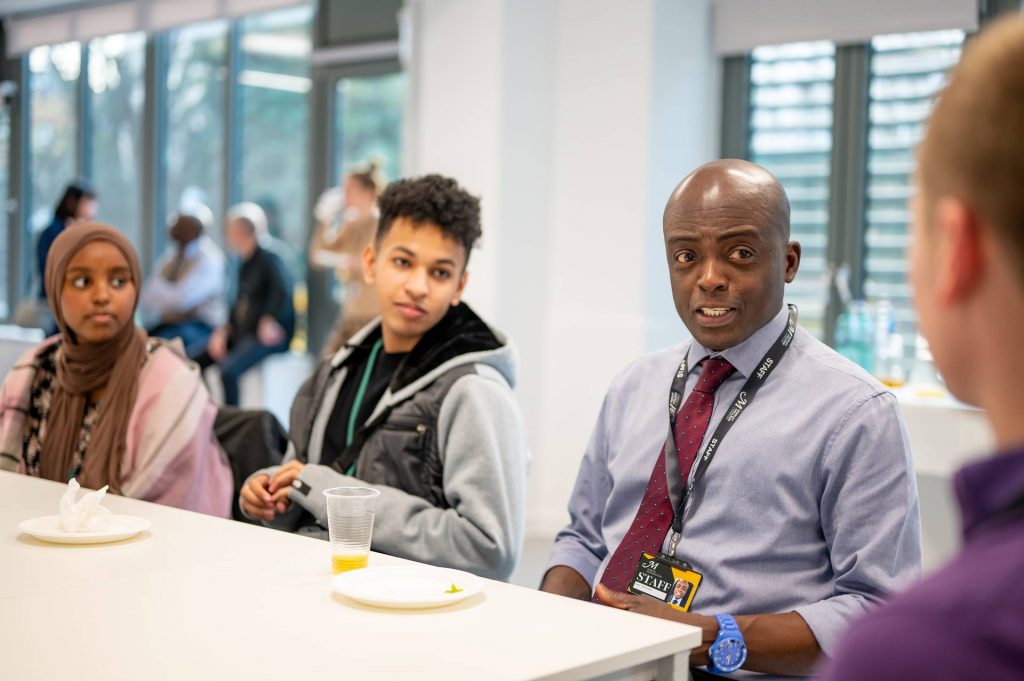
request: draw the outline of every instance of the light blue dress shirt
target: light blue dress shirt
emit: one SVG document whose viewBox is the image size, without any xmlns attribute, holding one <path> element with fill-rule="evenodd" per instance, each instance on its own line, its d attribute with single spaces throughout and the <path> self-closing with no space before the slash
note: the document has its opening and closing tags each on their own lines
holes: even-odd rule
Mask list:
<svg viewBox="0 0 1024 681">
<path fill-rule="evenodd" d="M 891 592 L 919 578 L 921 565 L 919 505 L 908 440 L 896 398 L 866 372 L 799 328 L 792 345 L 722 443 L 704 477 L 692 491 L 677 554 L 705 576 L 690 608 L 699 614 L 768 614 L 795 611 L 805 619 L 825 654 L 829 653 L 850 621 Z M 610 386 L 582 462 L 569 506 L 570 524 L 558 534 L 548 566 L 565 565 L 577 570 L 592 586 L 598 582 L 606 564 L 632 522 L 669 429 L 667 403 L 672 379 L 687 348 L 689 368 L 684 401 L 698 379 L 700 361 L 713 353 L 694 341 L 644 356 L 619 373 Z M 719 354 L 737 368 L 716 392 L 714 411 L 701 450 L 753 371 L 786 326 L 788 310 L 784 307 L 772 320 L 744 342 Z M 661 546 L 667 552 L 671 530 Z"/>
<path fill-rule="evenodd" d="M 227 305 L 224 297 L 227 262 L 223 253 L 213 240 L 204 235 L 189 243 L 185 248 L 184 255 L 186 266 L 181 278 L 173 282 L 166 279 L 165 272 L 177 256 L 178 247 L 172 244 L 155 265 L 152 274 L 144 286 L 140 300 L 140 311 L 147 326 L 157 324 L 164 315 L 178 315 L 191 312 L 195 318 L 215 328 L 227 322 Z"/>
</svg>

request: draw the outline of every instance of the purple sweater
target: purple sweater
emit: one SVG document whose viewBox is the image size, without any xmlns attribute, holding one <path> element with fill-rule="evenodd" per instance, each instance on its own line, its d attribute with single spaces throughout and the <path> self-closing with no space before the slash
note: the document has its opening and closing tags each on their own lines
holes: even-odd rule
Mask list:
<svg viewBox="0 0 1024 681">
<path fill-rule="evenodd" d="M 1017 505 L 1015 512 L 999 513 L 1024 494 L 1024 447 L 965 467 L 956 475 L 955 488 L 961 508 L 964 548 L 952 562 L 907 592 L 855 623 L 822 673 L 821 681 L 924 679 L 931 681 L 982 679 L 989 681 L 1024 679 L 1024 509 Z"/>
</svg>

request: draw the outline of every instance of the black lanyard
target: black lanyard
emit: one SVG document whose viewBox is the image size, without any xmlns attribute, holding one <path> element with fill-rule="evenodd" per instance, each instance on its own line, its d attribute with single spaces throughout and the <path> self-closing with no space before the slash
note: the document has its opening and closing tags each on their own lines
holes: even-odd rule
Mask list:
<svg viewBox="0 0 1024 681">
<path fill-rule="evenodd" d="M 754 398 L 791 344 L 796 331 L 797 309 L 795 305 L 789 305 L 789 315 L 785 329 L 762 359 L 758 367 L 747 380 L 731 407 L 715 430 L 696 463 L 696 470 L 687 484 L 683 483 L 674 436 L 677 415 L 682 405 L 682 397 L 688 372 L 687 350 L 672 383 L 669 401 L 670 431 L 663 450 L 665 462 L 669 496 L 675 510 L 672 525 L 673 534 L 668 555 L 673 555 L 681 535 L 687 500 L 696 483 L 703 477 L 722 441 Z"/>
</svg>

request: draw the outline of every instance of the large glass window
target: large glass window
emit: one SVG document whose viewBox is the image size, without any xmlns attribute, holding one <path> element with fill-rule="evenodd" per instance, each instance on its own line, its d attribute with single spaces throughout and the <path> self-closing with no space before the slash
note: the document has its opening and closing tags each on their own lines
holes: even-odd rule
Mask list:
<svg viewBox="0 0 1024 681">
<path fill-rule="evenodd" d="M 914 152 L 923 132 L 924 123 L 931 109 L 933 99 L 945 83 L 948 70 L 958 62 L 965 34 L 960 30 L 880 36 L 872 40 L 869 105 L 869 128 L 867 150 L 865 296 L 874 301 L 887 300 L 892 303 L 898 331 L 909 346 L 916 334 L 916 322 L 907 275 L 908 203 L 912 190 L 912 175 L 915 164 Z"/>
<path fill-rule="evenodd" d="M 78 83 L 81 67 L 81 48 L 79 42 L 33 48 L 28 56 L 29 126 L 28 193 L 25 213 L 30 231 L 29 240 L 33 246 L 38 235 L 52 220 L 55 207 L 67 184 L 75 179 L 77 173 Z M 29 269 L 34 277 L 38 277 L 33 264 Z M 26 271 L 22 279 L 27 280 L 29 275 Z"/>
<path fill-rule="evenodd" d="M 166 96 L 165 204 L 168 211 L 188 211 L 198 203 L 209 207 L 219 225 L 226 208 L 224 196 L 225 162 L 225 93 L 227 74 L 228 22 L 209 22 L 172 31 L 168 37 Z M 222 231 L 215 229 L 211 236 L 219 240 Z"/>
<path fill-rule="evenodd" d="M 350 166 L 376 159 L 389 181 L 398 177 L 401 169 L 401 139 L 405 78 L 401 73 L 383 75 L 343 78 L 336 83 L 335 94 L 334 172 L 339 174 L 333 179 L 337 182 Z"/>
<path fill-rule="evenodd" d="M 802 243 L 802 262 L 796 279 L 787 289 L 786 300 L 800 307 L 800 324 L 819 337 L 823 336 L 827 293 L 827 251 L 829 184 L 832 137 L 833 82 L 835 74 L 835 46 L 829 42 L 807 42 L 757 48 L 752 54 L 749 159 L 773 172 L 784 186 L 791 204 L 792 238 Z"/>
<path fill-rule="evenodd" d="M 312 85 L 309 56 L 311 51 L 311 7 L 300 7 L 243 19 L 240 32 L 240 71 L 238 75 L 240 142 L 240 174 L 238 185 L 242 199 L 258 203 L 266 210 L 271 234 L 284 243 L 277 246 L 298 277 L 304 269 L 304 252 L 309 220 L 308 192 L 309 96 Z"/>
<path fill-rule="evenodd" d="M 10 235 L 6 198 L 9 192 L 10 134 L 10 114 L 8 106 L 0 106 L 0 263 L 3 273 L 0 277 L 0 319 L 7 319 L 10 313 L 8 305 L 8 266 Z"/>
<path fill-rule="evenodd" d="M 114 35 L 91 40 L 88 51 L 89 116 L 89 175 L 98 193 L 99 207 L 97 218 L 113 225 L 124 232 L 141 252 L 143 224 L 141 210 L 142 179 L 143 175 L 142 146 L 143 109 L 145 94 L 145 50 L 146 38 L 144 33 Z"/>
</svg>

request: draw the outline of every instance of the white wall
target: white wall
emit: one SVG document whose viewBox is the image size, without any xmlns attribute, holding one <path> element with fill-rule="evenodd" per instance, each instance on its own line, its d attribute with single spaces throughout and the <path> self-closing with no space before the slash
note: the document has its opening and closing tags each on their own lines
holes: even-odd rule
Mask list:
<svg viewBox="0 0 1024 681">
<path fill-rule="evenodd" d="M 565 508 L 583 450 L 610 379 L 627 363 L 652 347 L 676 341 L 682 329 L 671 303 L 660 234 L 661 209 L 675 183 L 689 170 L 716 154 L 718 113 L 717 64 L 710 46 L 710 0 L 636 0 L 626 3 L 609 0 L 418 0 L 409 4 L 414 46 L 408 66 L 411 80 L 409 172 L 449 172 L 484 199 L 484 244 L 473 256 L 467 301 L 515 338 L 521 357 L 519 395 L 534 454 L 528 521 L 530 532 L 551 534 L 567 520 Z"/>
<path fill-rule="evenodd" d="M 410 121 L 404 167 L 409 175 L 436 172 L 455 177 L 472 193 L 482 197 L 483 247 L 472 255 L 470 300 L 483 315 L 492 315 L 495 309 L 498 248 L 487 245 L 498 236 L 489 226 L 496 224 L 501 195 L 498 190 L 501 167 L 494 160 L 500 158 L 500 120 L 501 92 L 499 43 L 495 36 L 500 29 L 501 4 L 495 0 L 458 1 L 432 1 L 411 3 L 414 45 L 409 70 L 411 83 Z"/>
</svg>

